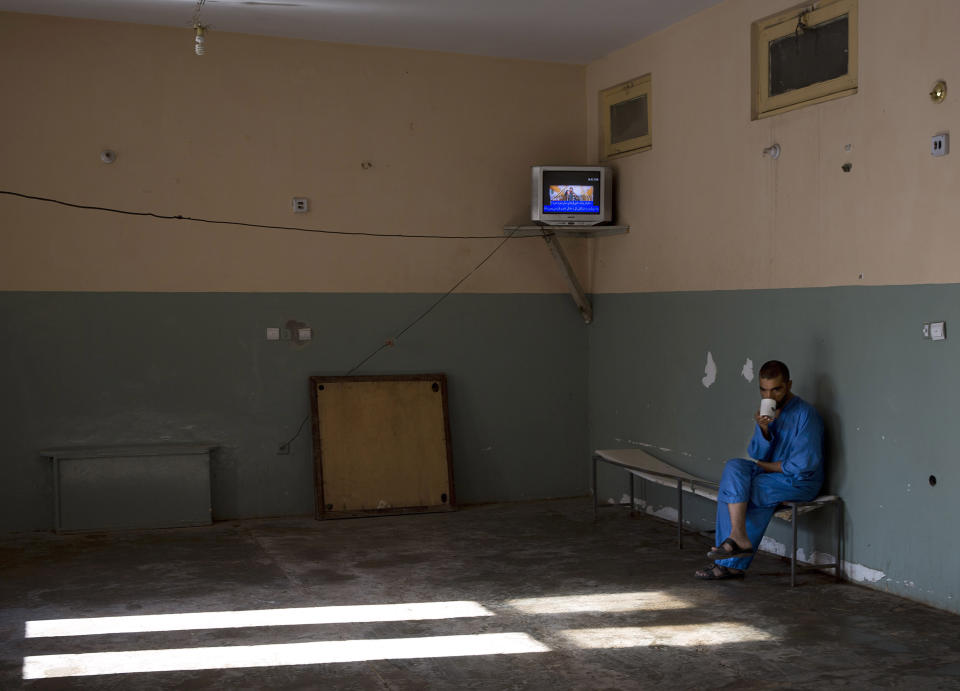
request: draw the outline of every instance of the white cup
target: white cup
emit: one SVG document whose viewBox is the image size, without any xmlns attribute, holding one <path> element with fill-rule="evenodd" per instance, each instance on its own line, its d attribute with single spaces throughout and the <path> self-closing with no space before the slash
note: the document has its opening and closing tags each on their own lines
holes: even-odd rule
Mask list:
<svg viewBox="0 0 960 691">
<path fill-rule="evenodd" d="M 760 411 L 759 409 L 760 416 L 774 417 L 777 406 L 776 400 L 769 398 L 763 398 L 760 403 Z"/>
</svg>

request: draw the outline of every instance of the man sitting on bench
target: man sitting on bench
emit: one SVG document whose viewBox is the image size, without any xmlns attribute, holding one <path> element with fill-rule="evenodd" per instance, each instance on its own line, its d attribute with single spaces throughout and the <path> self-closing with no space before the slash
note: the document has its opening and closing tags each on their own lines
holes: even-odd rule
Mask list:
<svg viewBox="0 0 960 691">
<path fill-rule="evenodd" d="M 808 501 L 817 497 L 823 482 L 823 422 L 813 407 L 791 392 L 792 383 L 787 365 L 773 359 L 762 366 L 759 373 L 761 399 L 774 399 L 776 410 L 768 415 L 769 401 L 761 401 L 761 410 L 754 414 L 756 424 L 747 452 L 755 461 L 739 458 L 727 460 L 719 486 L 716 525 L 716 547 L 707 554 L 715 562 L 697 571 L 695 577 L 707 580 L 742 578 L 749 565 L 778 504 L 783 501 Z"/>
</svg>

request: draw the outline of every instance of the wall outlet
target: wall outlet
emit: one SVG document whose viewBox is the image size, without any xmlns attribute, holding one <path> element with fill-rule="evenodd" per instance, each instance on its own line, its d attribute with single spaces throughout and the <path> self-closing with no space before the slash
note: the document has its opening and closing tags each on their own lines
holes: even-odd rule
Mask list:
<svg viewBox="0 0 960 691">
<path fill-rule="evenodd" d="M 305 213 L 309 211 L 309 203 L 307 198 L 299 197 L 293 197 L 292 200 L 292 208 L 295 213 Z"/>
<path fill-rule="evenodd" d="M 939 322 L 932 322 L 930 325 L 930 339 L 934 341 L 946 340 L 945 326 L 945 322 L 941 321 Z"/>
<path fill-rule="evenodd" d="M 269 341 L 280 341 L 280 327 L 266 327 L 266 339 Z"/>
<path fill-rule="evenodd" d="M 935 157 L 943 156 L 949 154 L 949 137 L 948 133 L 942 133 L 933 135 L 931 145 L 931 155 Z"/>
<path fill-rule="evenodd" d="M 312 340 L 312 328 L 308 327 L 298 328 L 297 336 L 297 340 L 302 341 L 307 341 Z"/>
<path fill-rule="evenodd" d="M 922 323 L 922 335 L 924 339 L 931 339 L 930 330 L 930 323 Z"/>
</svg>

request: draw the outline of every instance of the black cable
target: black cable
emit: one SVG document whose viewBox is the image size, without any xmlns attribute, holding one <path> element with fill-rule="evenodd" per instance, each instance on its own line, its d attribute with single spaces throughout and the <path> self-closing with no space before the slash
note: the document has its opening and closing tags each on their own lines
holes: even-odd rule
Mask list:
<svg viewBox="0 0 960 691">
<path fill-rule="evenodd" d="M 249 223 L 239 221 L 219 220 L 185 216 L 180 214 L 170 215 L 148 212 L 132 211 L 99 206 L 78 204 L 50 198 L 31 195 L 5 190 L 0 190 L 0 194 L 61 205 L 70 208 L 99 211 L 126 215 L 157 218 L 163 220 L 179 220 L 213 224 L 231 225 L 262 229 L 283 230 L 334 235 L 372 237 L 428 239 L 460 239 L 464 240 L 485 239 L 501 239 L 502 235 L 487 236 L 475 235 L 442 235 L 387 233 L 376 233 L 360 231 L 340 231 L 299 227 Z"/>
<path fill-rule="evenodd" d="M 498 252 L 509 239 L 511 239 L 515 231 L 510 231 L 508 235 L 477 265 L 442 296 L 421 314 L 392 338 L 388 340 L 381 345 L 347 372 L 344 376 L 348 376 L 358 369 L 382 350 L 387 347 L 393 346 L 400 337 L 425 317 L 451 294 L 464 282 L 489 260 L 492 256 Z"/>
<path fill-rule="evenodd" d="M 385 348 L 393 346 L 400 337 L 424 318 L 490 259 L 514 234 L 517 230 L 512 230 L 504 237 L 500 235 L 494 236 L 417 235 L 411 234 L 380 234 L 376 233 L 339 231 L 259 224 L 198 218 L 180 215 L 166 215 L 149 212 L 140 212 L 89 205 L 83 205 L 50 198 L 3 190 L 0 190 L 0 194 L 61 205 L 72 208 L 155 218 L 165 220 L 182 220 L 215 224 L 223 224 L 265 229 L 290 230 L 326 234 L 351 236 L 439 239 L 503 239 L 500 243 L 478 264 L 421 314 L 391 339 L 386 341 L 347 372 L 345 376 L 349 376 Z M 288 449 L 290 444 L 298 438 L 311 415 L 307 415 L 300 424 L 295 435 L 280 445 L 280 449 Z"/>
<path fill-rule="evenodd" d="M 508 235 L 478 264 L 441 297 L 392 338 L 386 341 L 343 375 L 348 376 L 358 369 L 385 348 L 392 347 L 399 338 L 424 318 L 490 259 L 495 254 L 499 251 L 508 240 L 512 238 L 515 231 L 510 231 Z M 301 422 L 296 434 L 290 440 L 280 445 L 281 449 L 289 448 L 290 444 L 299 436 L 305 424 L 310 418 L 309 413 Z"/>
<path fill-rule="evenodd" d="M 280 445 L 281 450 L 285 449 L 289 449 L 289 445 L 297 438 L 298 438 L 302 430 L 304 425 L 309 419 L 311 415 L 307 415 L 302 422 L 301 422 L 295 435 L 285 442 Z"/>
</svg>

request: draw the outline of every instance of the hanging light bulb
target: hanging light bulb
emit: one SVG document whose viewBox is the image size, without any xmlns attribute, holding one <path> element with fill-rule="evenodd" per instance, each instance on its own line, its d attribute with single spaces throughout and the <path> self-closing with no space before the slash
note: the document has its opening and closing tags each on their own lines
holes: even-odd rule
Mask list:
<svg viewBox="0 0 960 691">
<path fill-rule="evenodd" d="M 194 26 L 195 32 L 195 43 L 194 48 L 196 55 L 201 56 L 205 54 L 205 27 L 198 24 Z"/>
<path fill-rule="evenodd" d="M 192 23 L 195 33 L 195 41 L 194 48 L 196 55 L 201 56 L 205 54 L 205 34 L 207 27 L 201 24 L 200 14 L 206 0 L 197 0 L 192 19 Z"/>
</svg>

